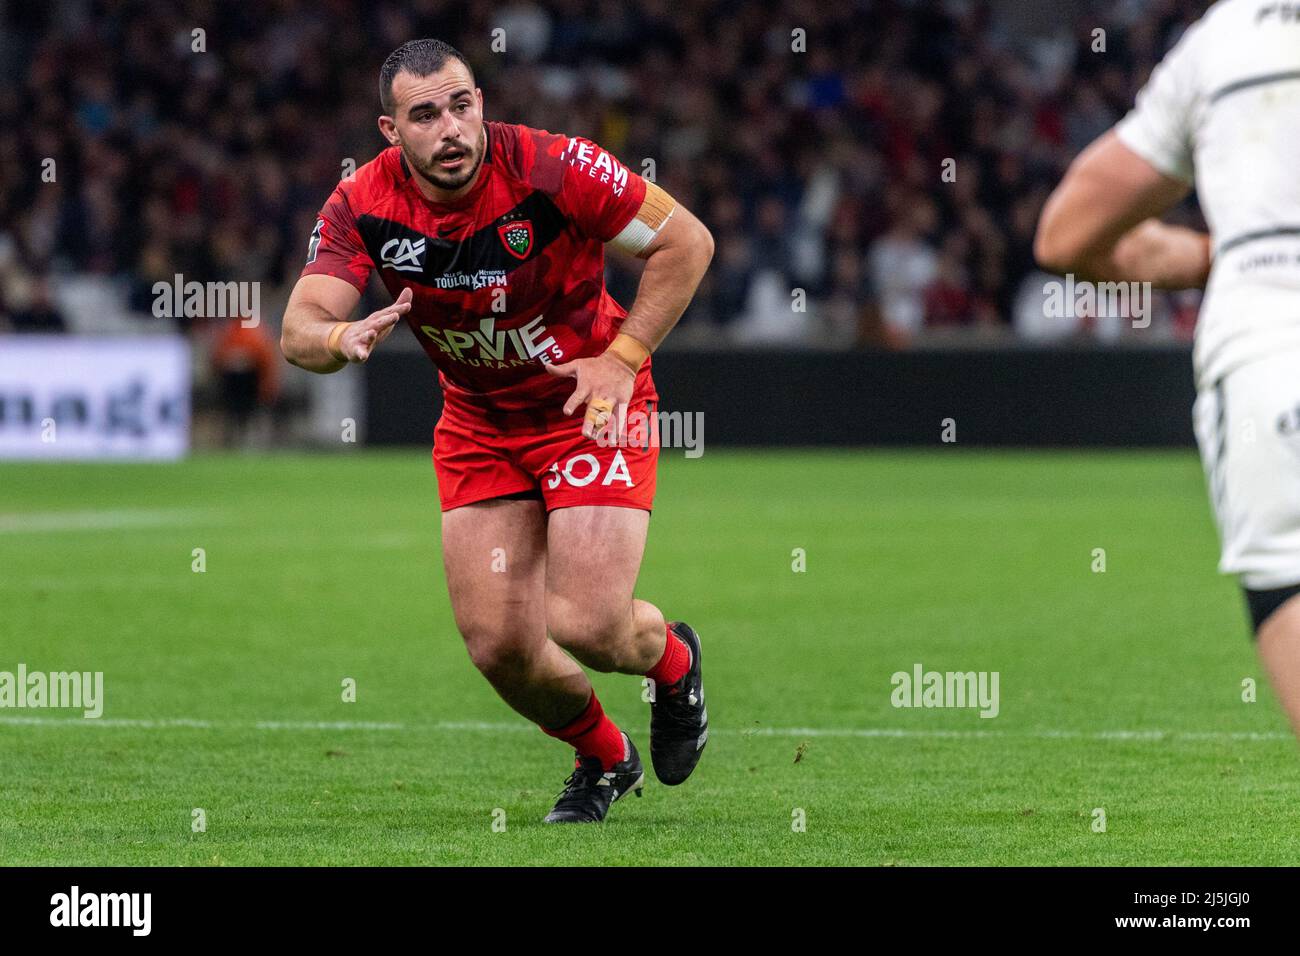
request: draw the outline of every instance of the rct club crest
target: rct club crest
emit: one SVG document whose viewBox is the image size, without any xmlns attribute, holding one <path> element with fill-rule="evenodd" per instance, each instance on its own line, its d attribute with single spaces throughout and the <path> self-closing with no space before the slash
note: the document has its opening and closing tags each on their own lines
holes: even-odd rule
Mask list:
<svg viewBox="0 0 1300 956">
<path fill-rule="evenodd" d="M 531 222 L 527 220 L 515 220 L 498 226 L 498 233 L 507 250 L 515 257 L 521 260 L 526 259 L 532 247 L 533 241 L 533 232 Z"/>
</svg>

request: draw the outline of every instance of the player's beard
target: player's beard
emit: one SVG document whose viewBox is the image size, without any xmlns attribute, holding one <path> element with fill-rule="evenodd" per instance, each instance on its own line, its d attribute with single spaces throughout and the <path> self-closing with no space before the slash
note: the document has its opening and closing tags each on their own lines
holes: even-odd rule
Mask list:
<svg viewBox="0 0 1300 956">
<path fill-rule="evenodd" d="M 469 148 L 457 144 L 456 148 L 463 150 L 465 156 L 461 168 L 451 171 L 443 169 L 438 165 L 449 147 L 444 145 L 433 155 L 426 160 L 416 157 L 403 146 L 408 163 L 427 181 L 439 189 L 451 192 L 461 189 L 473 180 L 482 162 L 484 154 L 485 133 L 481 131 L 478 142 Z"/>
</svg>

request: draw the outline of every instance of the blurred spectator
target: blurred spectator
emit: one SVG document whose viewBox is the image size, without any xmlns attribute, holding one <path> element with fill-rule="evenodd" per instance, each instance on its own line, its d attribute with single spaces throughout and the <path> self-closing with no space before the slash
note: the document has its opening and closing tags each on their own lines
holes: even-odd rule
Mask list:
<svg viewBox="0 0 1300 956">
<path fill-rule="evenodd" d="M 863 259 L 855 249 L 847 248 L 836 253 L 832 260 L 831 281 L 821 314 L 820 328 L 817 333 L 817 344 L 834 348 L 845 349 L 861 344 L 870 344 L 868 329 L 868 311 L 873 298 Z"/>
<path fill-rule="evenodd" d="M 12 331 L 22 333 L 63 333 L 66 329 L 66 322 L 54 302 L 48 276 L 40 275 L 31 278 L 24 289 L 11 287 L 8 314 L 8 322 Z"/>
<path fill-rule="evenodd" d="M 923 197 L 915 197 L 916 201 L 898 213 L 891 228 L 872 245 L 869 253 L 873 284 L 879 295 L 884 320 L 898 341 L 907 342 L 921 332 L 925 319 L 925 290 L 935 278 L 938 270 L 938 259 L 934 250 L 925 240 L 924 235 L 932 219 L 930 208 Z"/>
<path fill-rule="evenodd" d="M 218 377 L 221 404 L 225 419 L 226 444 L 231 447 L 245 447 L 259 443 L 265 444 L 268 416 L 259 416 L 258 412 L 271 409 L 278 393 L 281 358 L 278 347 L 265 332 L 262 324 L 246 328 L 240 319 L 230 319 L 219 326 L 212 356 L 212 362 Z"/>
</svg>

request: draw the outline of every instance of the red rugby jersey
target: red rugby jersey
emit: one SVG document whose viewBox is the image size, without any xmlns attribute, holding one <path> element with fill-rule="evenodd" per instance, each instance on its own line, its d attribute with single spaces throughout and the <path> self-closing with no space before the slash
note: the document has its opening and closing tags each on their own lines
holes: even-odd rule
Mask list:
<svg viewBox="0 0 1300 956">
<path fill-rule="evenodd" d="M 627 312 L 604 289 L 604 245 L 633 219 L 645 196 L 645 181 L 591 141 L 489 120 L 485 155 L 477 182 L 469 193 L 452 203 L 432 202 L 421 193 L 398 146 L 389 148 L 339 184 L 319 214 L 302 275 L 325 274 L 345 279 L 362 291 L 375 267 L 392 296 L 410 287 L 414 300 L 404 319 L 439 370 L 446 416 L 467 427 L 499 432 L 542 430 L 562 419 L 561 407 L 574 388 L 574 379 L 552 377 L 542 366 L 600 354 L 614 337 Z M 637 377 L 633 400 L 656 400 L 648 359 Z"/>
</svg>

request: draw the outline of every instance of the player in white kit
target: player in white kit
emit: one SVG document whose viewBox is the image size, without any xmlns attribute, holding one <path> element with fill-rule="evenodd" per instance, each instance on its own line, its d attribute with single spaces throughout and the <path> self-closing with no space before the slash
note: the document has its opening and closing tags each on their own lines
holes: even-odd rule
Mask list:
<svg viewBox="0 0 1300 956">
<path fill-rule="evenodd" d="M 1043 267 L 1094 281 L 1148 281 L 1158 288 L 1206 287 L 1193 349 L 1196 381 L 1195 427 L 1222 542 L 1221 572 L 1239 575 L 1258 637 L 1259 651 L 1295 731 L 1300 735 L 1300 0 L 1220 0 L 1186 32 L 1155 69 L 1128 116 L 1079 155 L 1042 211 L 1034 252 Z M 1193 183 L 1211 234 L 1163 224 L 1157 218 L 1186 196 Z"/>
</svg>

